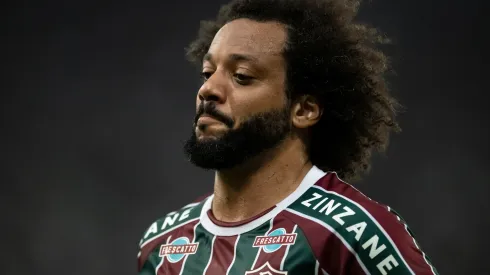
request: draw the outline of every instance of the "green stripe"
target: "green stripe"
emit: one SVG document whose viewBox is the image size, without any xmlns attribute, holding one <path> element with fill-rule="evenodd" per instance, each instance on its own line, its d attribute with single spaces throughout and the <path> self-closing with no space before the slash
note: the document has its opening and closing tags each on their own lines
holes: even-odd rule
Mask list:
<svg viewBox="0 0 490 275">
<path fill-rule="evenodd" d="M 162 258 L 158 256 L 159 245 L 157 249 L 156 247 L 155 250 L 149 255 L 147 260 L 144 264 L 141 271 L 140 271 L 139 275 L 146 275 L 155 274 L 155 270 L 156 268 L 160 263 L 162 259 Z"/>
<path fill-rule="evenodd" d="M 294 245 L 291 245 L 285 260 L 283 270 L 287 270 L 290 274 L 314 274 L 316 261 L 316 257 L 314 255 L 307 239 L 303 231 L 298 227 L 296 228 L 297 237 Z"/>
<path fill-rule="evenodd" d="M 228 274 L 230 275 L 241 274 L 245 274 L 245 272 L 251 270 L 253 263 L 260 248 L 258 247 L 252 247 L 256 236 L 263 236 L 269 230 L 270 226 L 270 221 L 268 221 L 263 224 L 257 228 L 252 231 L 242 234 L 238 242 L 236 251 L 235 260 Z"/>
<path fill-rule="evenodd" d="M 195 254 L 189 254 L 184 266 L 182 274 L 202 274 L 209 261 L 212 255 L 213 237 L 215 236 L 208 232 L 199 224 L 196 228 L 195 232 L 196 236 L 196 241 L 199 245 L 197 250 Z"/>
<path fill-rule="evenodd" d="M 155 274 L 155 270 L 152 265 L 148 262 L 145 262 L 142 269 L 138 274 L 141 275 L 153 275 Z"/>
<path fill-rule="evenodd" d="M 386 272 L 399 275 L 404 274 L 413 274 L 396 249 L 384 233 L 370 217 L 357 205 L 333 192 L 328 192 L 319 188 L 311 188 L 301 196 L 302 197 L 292 204 L 289 208 L 318 220 L 322 223 L 336 231 L 341 238 L 351 247 L 362 263 L 371 274 L 376 275 Z M 348 213 L 352 215 L 342 217 L 342 215 Z M 325 208 L 329 204 L 330 208 Z M 332 211 L 327 213 L 329 209 Z"/>
</svg>

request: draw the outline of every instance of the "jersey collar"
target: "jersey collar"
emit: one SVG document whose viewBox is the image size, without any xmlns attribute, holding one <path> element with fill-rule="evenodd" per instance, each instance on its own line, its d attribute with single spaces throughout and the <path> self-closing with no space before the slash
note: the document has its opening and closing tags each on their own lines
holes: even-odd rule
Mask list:
<svg viewBox="0 0 490 275">
<path fill-rule="evenodd" d="M 217 236 L 230 236 L 242 234 L 253 230 L 274 217 L 295 201 L 321 178 L 327 174 L 314 165 L 303 179 L 297 189 L 282 201 L 277 204 L 274 209 L 273 209 L 266 214 L 254 220 L 236 227 L 222 227 L 212 222 L 208 215 L 208 212 L 211 208 L 212 202 L 214 195 L 209 196 L 204 203 L 200 216 L 200 221 L 203 227 L 209 232 Z"/>
</svg>

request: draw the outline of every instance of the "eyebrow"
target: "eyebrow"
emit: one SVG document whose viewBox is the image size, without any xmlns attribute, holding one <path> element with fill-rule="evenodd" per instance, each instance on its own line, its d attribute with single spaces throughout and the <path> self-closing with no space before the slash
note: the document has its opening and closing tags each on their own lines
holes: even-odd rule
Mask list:
<svg viewBox="0 0 490 275">
<path fill-rule="evenodd" d="M 259 62 L 259 59 L 256 57 L 249 55 L 243 54 L 239 54 L 235 53 L 229 55 L 228 58 L 231 61 L 237 62 L 244 61 L 248 62 L 257 63 Z M 212 54 L 210 53 L 206 53 L 203 58 L 203 62 L 206 61 L 212 61 Z"/>
</svg>

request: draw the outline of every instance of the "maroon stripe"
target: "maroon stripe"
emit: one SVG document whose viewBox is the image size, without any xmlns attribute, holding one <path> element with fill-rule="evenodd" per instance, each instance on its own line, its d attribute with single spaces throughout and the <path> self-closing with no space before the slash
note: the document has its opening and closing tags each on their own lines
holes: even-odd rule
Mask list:
<svg viewBox="0 0 490 275">
<path fill-rule="evenodd" d="M 169 244 L 176 239 L 182 237 L 187 237 L 191 243 L 194 242 L 195 235 L 194 226 L 200 221 L 196 220 L 184 226 L 166 234 L 167 238 L 170 237 L 167 243 L 167 239 L 165 239 L 166 243 L 164 244 Z M 182 268 L 183 264 L 186 259 L 188 255 L 185 255 L 180 261 L 173 263 L 169 261 L 167 256 L 162 256 L 166 258 L 164 258 L 163 263 L 157 271 L 155 275 L 172 274 L 179 274 Z M 163 243 L 158 246 L 159 249 Z M 159 254 L 159 251 L 155 252 Z"/>
<path fill-rule="evenodd" d="M 233 236 L 217 236 L 214 242 L 213 250 L 208 268 L 205 274 L 206 275 L 226 274 L 227 270 L 231 264 L 233 260 L 235 251 L 235 243 L 238 236 L 237 235 Z"/>
<path fill-rule="evenodd" d="M 256 269 L 262 266 L 268 262 L 272 268 L 280 270 L 280 266 L 283 259 L 285 255 L 288 245 L 282 245 L 278 250 L 269 253 L 265 251 L 263 246 L 259 249 L 257 259 L 255 264 L 252 269 Z M 287 234 L 292 233 L 294 228 L 294 223 L 287 219 L 278 219 L 277 217 L 272 221 L 273 223 L 272 228 L 268 231 L 266 235 L 275 230 L 280 228 L 284 228 Z"/>
<path fill-rule="evenodd" d="M 412 269 L 415 274 L 433 274 L 431 268 L 425 260 L 423 256 L 422 251 L 415 246 L 412 236 L 407 231 L 404 224 L 394 214 L 389 211 L 387 206 L 370 199 L 352 186 L 340 180 L 335 173 L 330 173 L 315 184 L 320 187 L 329 191 L 333 191 L 346 197 L 362 206 L 365 210 L 371 214 L 384 229 L 396 245 L 405 260 Z"/>
<path fill-rule="evenodd" d="M 288 219 L 297 224 L 308 240 L 310 246 L 315 256 L 319 262 L 321 268 L 325 270 L 329 274 L 350 274 L 354 275 L 361 274 L 365 274 L 355 257 L 335 234 L 331 232 L 320 224 L 287 211 L 282 211 L 278 216 L 283 216 Z"/>
</svg>

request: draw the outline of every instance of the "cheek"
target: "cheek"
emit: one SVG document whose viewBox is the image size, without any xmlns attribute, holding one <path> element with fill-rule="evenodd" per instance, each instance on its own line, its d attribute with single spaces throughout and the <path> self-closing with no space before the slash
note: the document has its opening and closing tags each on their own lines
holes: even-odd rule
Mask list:
<svg viewBox="0 0 490 275">
<path fill-rule="evenodd" d="M 259 91 L 249 91 L 246 93 L 236 93 L 230 103 L 233 113 L 237 117 L 246 117 L 257 113 L 266 112 L 270 111 L 274 109 L 280 109 L 285 107 L 286 97 L 285 92 L 279 88 L 275 89 L 262 89 Z"/>
</svg>

